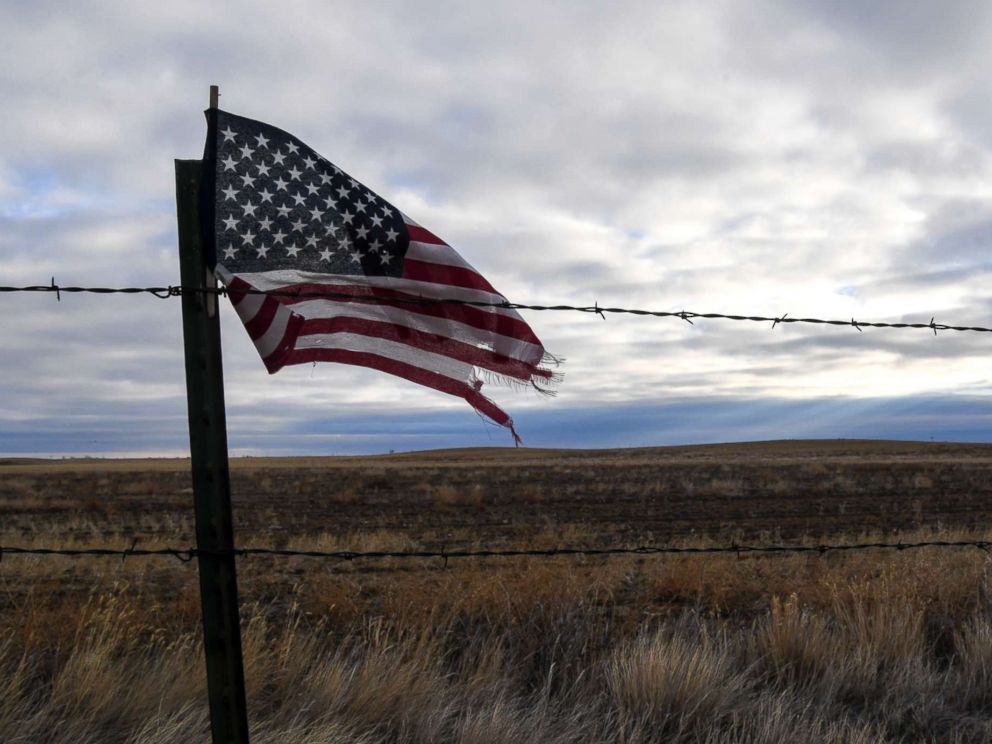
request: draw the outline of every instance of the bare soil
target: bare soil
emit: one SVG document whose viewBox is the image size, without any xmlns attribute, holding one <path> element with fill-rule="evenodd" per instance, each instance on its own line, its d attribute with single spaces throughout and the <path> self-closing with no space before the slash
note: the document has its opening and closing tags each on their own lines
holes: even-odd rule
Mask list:
<svg viewBox="0 0 992 744">
<path fill-rule="evenodd" d="M 975 527 L 992 521 L 992 445 L 848 440 L 774 442 L 613 450 L 460 449 L 365 457 L 238 458 L 230 462 L 237 534 L 241 542 L 280 542 L 281 536 L 385 530 L 413 533 L 424 546 L 513 543 L 548 524 L 584 526 L 599 542 L 669 540 L 687 536 L 732 535 L 736 538 L 782 537 L 912 529 L 924 526 Z M 76 532 L 141 531 L 141 536 L 190 541 L 193 534 L 175 534 L 175 524 L 188 524 L 192 501 L 187 459 L 87 460 L 0 460 L 0 504 L 7 530 L 36 532 L 41 520 L 58 533 L 62 524 Z"/>
</svg>

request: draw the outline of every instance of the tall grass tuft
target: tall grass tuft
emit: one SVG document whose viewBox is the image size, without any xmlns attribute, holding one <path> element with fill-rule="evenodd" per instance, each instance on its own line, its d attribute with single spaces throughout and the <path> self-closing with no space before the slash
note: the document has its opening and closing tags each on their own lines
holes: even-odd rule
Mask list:
<svg viewBox="0 0 992 744">
<path fill-rule="evenodd" d="M 651 742 L 983 742 L 992 738 L 992 617 L 978 608 L 957 618 L 952 650 L 945 654 L 928 638 L 928 603 L 902 603 L 867 592 L 864 582 L 835 588 L 831 603 L 806 605 L 797 594 L 774 599 L 749 622 L 692 608 L 624 630 L 604 615 L 598 603 L 577 600 L 569 606 L 517 605 L 508 615 L 468 618 L 457 606 L 415 627 L 372 617 L 342 631 L 291 606 L 279 618 L 261 603 L 246 607 L 244 646 L 254 742 L 289 744 L 529 744 L 647 744 Z M 79 615 L 77 633 L 59 649 L 23 648 L 11 632 L 0 644 L 0 741 L 8 743 L 174 744 L 209 741 L 201 649 L 195 629 L 173 635 L 145 622 L 125 590 L 96 600 Z"/>
</svg>

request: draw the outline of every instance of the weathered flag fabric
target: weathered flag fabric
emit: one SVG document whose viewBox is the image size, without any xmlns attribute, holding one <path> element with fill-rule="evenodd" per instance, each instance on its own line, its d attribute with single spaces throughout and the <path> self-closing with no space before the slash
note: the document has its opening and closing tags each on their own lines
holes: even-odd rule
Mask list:
<svg viewBox="0 0 992 744">
<path fill-rule="evenodd" d="M 483 378 L 525 384 L 544 392 L 559 376 L 548 367 L 557 363 L 515 309 L 448 302 L 431 304 L 423 299 L 503 304 L 505 298 L 452 247 L 293 136 L 267 124 L 212 109 L 207 111 L 205 238 L 215 273 L 228 289 L 235 308 L 270 374 L 287 365 L 324 361 L 370 367 L 466 400 L 477 411 L 517 435 L 510 416 L 480 392 Z"/>
</svg>

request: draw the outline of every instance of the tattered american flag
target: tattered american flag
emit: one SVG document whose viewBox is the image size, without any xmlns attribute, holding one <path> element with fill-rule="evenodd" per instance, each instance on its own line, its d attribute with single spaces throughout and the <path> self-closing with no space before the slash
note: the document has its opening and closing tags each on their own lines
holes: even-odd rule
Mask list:
<svg viewBox="0 0 992 744">
<path fill-rule="evenodd" d="M 232 302 L 270 374 L 287 365 L 324 361 L 370 367 L 466 400 L 478 412 L 510 430 L 519 442 L 511 417 L 480 392 L 483 378 L 525 384 L 546 392 L 559 376 L 547 367 L 557 363 L 520 315 L 511 308 L 401 302 L 416 298 L 501 303 L 506 299 L 449 245 L 290 134 L 260 122 L 212 109 L 207 111 L 205 238 L 217 276 L 229 289 Z M 254 293 L 250 290 L 303 294 L 299 297 Z"/>
</svg>

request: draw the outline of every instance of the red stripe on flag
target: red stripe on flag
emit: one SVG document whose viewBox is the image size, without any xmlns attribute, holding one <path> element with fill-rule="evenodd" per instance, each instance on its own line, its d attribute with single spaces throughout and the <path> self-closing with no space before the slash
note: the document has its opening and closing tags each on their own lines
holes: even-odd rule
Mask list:
<svg viewBox="0 0 992 744">
<path fill-rule="evenodd" d="M 552 372 L 443 335 L 426 332 L 397 324 L 350 317 L 305 318 L 299 336 L 341 333 L 351 333 L 398 342 L 421 350 L 440 355 L 527 382 L 534 376 L 549 379 L 553 376 Z"/>
<path fill-rule="evenodd" d="M 237 305 L 243 300 L 246 295 L 246 291 L 252 288 L 250 284 L 236 276 L 231 278 L 230 282 L 227 286 L 228 290 L 228 295 L 233 305 Z"/>
<path fill-rule="evenodd" d="M 248 332 L 250 337 L 254 340 L 263 335 L 268 329 L 277 311 L 277 310 L 283 306 L 271 297 L 265 297 L 261 306 L 255 316 L 244 324 Z"/>
<path fill-rule="evenodd" d="M 447 245 L 443 240 L 421 226 L 407 224 L 406 226 L 409 236 L 411 242 L 419 242 L 440 245 Z"/>
<path fill-rule="evenodd" d="M 324 293 L 336 295 L 325 299 L 334 302 L 355 302 L 384 305 L 427 316 L 448 319 L 464 323 L 475 328 L 540 346 L 541 342 L 523 320 L 499 313 L 461 304 L 401 302 L 395 300 L 416 300 L 422 298 L 394 290 L 348 285 L 296 284 L 274 290 L 276 292 L 296 292 L 313 295 Z M 273 296 L 286 305 L 322 299 L 318 297 L 295 297 L 288 295 Z"/>
<path fill-rule="evenodd" d="M 461 267 L 426 262 L 407 258 L 404 262 L 403 278 L 435 284 L 474 289 L 491 293 L 495 295 L 500 295 L 484 278 L 473 270 Z"/>
<path fill-rule="evenodd" d="M 305 319 L 295 313 L 291 313 L 284 333 L 277 347 L 267 357 L 263 358 L 263 362 L 268 372 L 272 374 L 288 364 L 294 363 L 287 360 L 293 351 Z"/>
<path fill-rule="evenodd" d="M 373 353 L 335 349 L 305 348 L 294 350 L 288 357 L 286 364 L 301 364 L 324 361 L 341 363 L 367 367 L 386 372 L 424 386 L 464 399 L 474 408 L 498 424 L 512 429 L 513 423 L 508 414 L 470 385 L 431 371 Z"/>
</svg>

